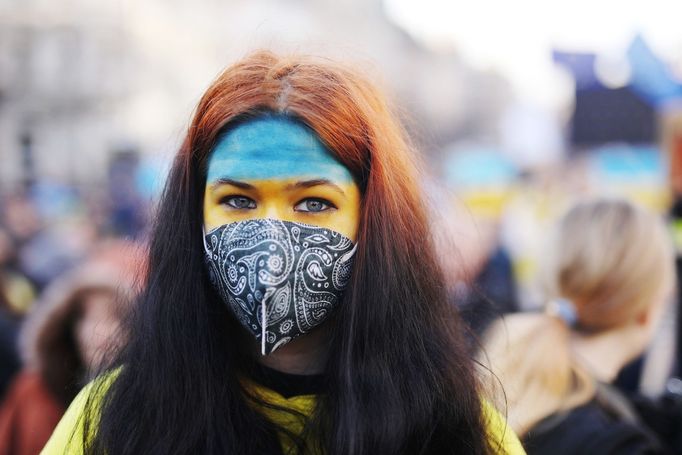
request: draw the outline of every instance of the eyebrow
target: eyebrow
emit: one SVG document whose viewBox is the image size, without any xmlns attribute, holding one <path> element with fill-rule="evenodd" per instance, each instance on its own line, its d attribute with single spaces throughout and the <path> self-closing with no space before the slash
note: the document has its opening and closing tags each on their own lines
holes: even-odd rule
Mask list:
<svg viewBox="0 0 682 455">
<path fill-rule="evenodd" d="M 333 182 L 327 179 L 313 179 L 311 180 L 299 181 L 293 184 L 286 185 L 286 190 L 297 189 L 302 189 L 320 186 L 328 186 L 345 197 L 346 195 L 342 188 Z M 224 177 L 218 179 L 211 184 L 211 188 L 214 189 L 222 185 L 229 185 L 246 190 L 256 190 L 256 187 L 245 182 L 235 180 Z"/>
<path fill-rule="evenodd" d="M 219 178 L 210 185 L 213 190 L 221 185 L 230 185 L 241 189 L 248 190 L 255 190 L 254 186 L 247 183 L 227 178 Z"/>
<path fill-rule="evenodd" d="M 317 186 L 329 186 L 336 191 L 345 197 L 345 193 L 342 188 L 331 181 L 327 179 L 311 179 L 313 180 L 300 181 L 294 184 L 291 184 L 286 187 L 286 189 L 298 189 L 309 188 Z"/>
</svg>

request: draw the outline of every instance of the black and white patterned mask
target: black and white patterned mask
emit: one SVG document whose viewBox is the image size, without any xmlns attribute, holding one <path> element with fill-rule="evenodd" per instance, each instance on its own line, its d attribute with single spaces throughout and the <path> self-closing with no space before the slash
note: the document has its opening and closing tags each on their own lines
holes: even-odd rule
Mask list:
<svg viewBox="0 0 682 455">
<path fill-rule="evenodd" d="M 215 229 L 205 235 L 206 262 L 211 282 L 221 297 L 244 327 L 260 341 L 262 354 L 266 355 L 295 338 L 308 332 L 323 322 L 338 304 L 350 278 L 355 250 L 355 246 L 351 240 L 339 233 L 329 229 L 305 224 L 269 219 L 255 219 L 226 224 Z"/>
</svg>

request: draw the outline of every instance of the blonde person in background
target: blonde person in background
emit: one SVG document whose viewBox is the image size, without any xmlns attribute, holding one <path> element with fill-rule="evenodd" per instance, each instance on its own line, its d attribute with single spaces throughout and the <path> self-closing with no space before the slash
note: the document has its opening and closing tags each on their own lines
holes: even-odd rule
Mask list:
<svg viewBox="0 0 682 455">
<path fill-rule="evenodd" d="M 673 250 L 662 220 L 626 201 L 602 199 L 581 203 L 572 208 L 561 220 L 550 245 L 545 266 L 549 302 L 545 314 L 517 314 L 497 323 L 485 334 L 482 361 L 491 367 L 504 389 L 509 422 L 522 441 L 529 454 L 614 454 L 667 453 L 655 436 L 647 429 L 627 399 L 609 385 L 626 364 L 641 354 L 650 342 L 670 297 L 674 281 Z"/>
</svg>

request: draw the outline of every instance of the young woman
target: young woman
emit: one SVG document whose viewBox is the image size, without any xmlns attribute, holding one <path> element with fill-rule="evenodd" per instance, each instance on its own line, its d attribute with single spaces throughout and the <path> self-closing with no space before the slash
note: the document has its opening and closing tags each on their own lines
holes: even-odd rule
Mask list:
<svg viewBox="0 0 682 455">
<path fill-rule="evenodd" d="M 493 326 L 485 336 L 483 358 L 489 362 L 504 388 L 511 426 L 521 437 L 529 454 L 583 454 L 660 453 L 664 450 L 639 419 L 626 398 L 609 385 L 625 365 L 640 355 L 649 343 L 672 291 L 674 276 L 672 247 L 662 220 L 626 201 L 614 200 L 596 200 L 578 204 L 564 216 L 551 243 L 545 265 L 550 303 L 546 314 L 521 314 L 510 316 Z"/>
<path fill-rule="evenodd" d="M 459 320 L 449 305 L 434 249 L 412 151 L 382 96 L 356 72 L 322 59 L 284 58 L 260 51 L 229 67 L 204 94 L 171 171 L 152 234 L 148 282 L 129 330 L 130 341 L 111 371 L 81 395 L 47 445 L 44 453 L 222 453 L 246 454 L 291 453 L 356 454 L 524 453 L 517 440 L 480 394 L 470 360 L 465 353 Z"/>
</svg>

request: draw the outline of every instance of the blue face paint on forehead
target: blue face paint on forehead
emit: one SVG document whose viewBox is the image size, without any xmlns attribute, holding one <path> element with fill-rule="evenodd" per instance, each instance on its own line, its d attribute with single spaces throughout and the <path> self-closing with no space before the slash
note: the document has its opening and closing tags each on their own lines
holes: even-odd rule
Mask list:
<svg viewBox="0 0 682 455">
<path fill-rule="evenodd" d="M 236 180 L 274 180 L 310 178 L 323 178 L 340 183 L 353 183 L 353 177 L 349 170 L 334 157 L 314 132 L 301 123 L 289 117 L 278 115 L 266 115 L 240 124 L 221 137 L 211 153 L 208 164 L 207 184 L 210 184 L 222 178 L 228 178 Z"/>
</svg>

